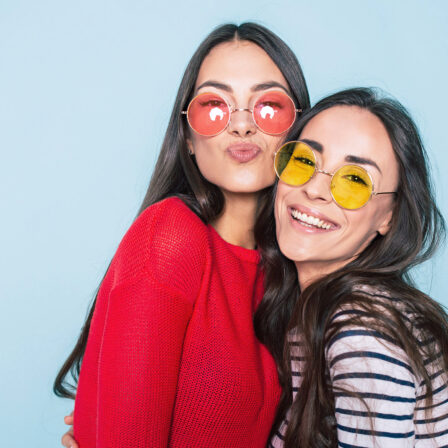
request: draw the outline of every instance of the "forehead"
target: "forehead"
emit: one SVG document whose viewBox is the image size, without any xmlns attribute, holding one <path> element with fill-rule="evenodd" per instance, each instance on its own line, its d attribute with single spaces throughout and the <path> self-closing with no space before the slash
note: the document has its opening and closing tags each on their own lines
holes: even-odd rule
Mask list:
<svg viewBox="0 0 448 448">
<path fill-rule="evenodd" d="M 385 166 L 395 159 L 393 147 L 386 129 L 379 118 L 367 110 L 354 106 L 335 106 L 320 113 L 311 119 L 302 130 L 300 138 L 314 140 L 320 143 L 324 148 L 324 154 L 326 158 L 344 158 L 351 155 L 373 159 L 377 164 Z"/>
<path fill-rule="evenodd" d="M 250 86 L 271 80 L 281 82 L 287 88 L 287 83 L 283 75 L 277 66 L 263 49 L 254 43 L 246 41 L 233 41 L 220 44 L 213 48 L 205 58 L 201 65 L 196 83 L 196 87 L 204 82 L 208 80 L 215 80 L 228 84 L 237 88 L 239 85 Z"/>
</svg>

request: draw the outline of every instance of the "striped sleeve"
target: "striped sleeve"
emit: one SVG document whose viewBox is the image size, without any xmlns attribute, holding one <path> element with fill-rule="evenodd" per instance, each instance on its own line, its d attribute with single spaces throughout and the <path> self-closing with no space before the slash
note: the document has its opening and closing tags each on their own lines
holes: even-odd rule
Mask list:
<svg viewBox="0 0 448 448">
<path fill-rule="evenodd" d="M 327 359 L 331 382 L 335 398 L 335 412 L 339 445 L 341 448 L 370 447 L 392 448 L 442 446 L 446 445 L 448 441 L 435 440 L 436 434 L 428 431 L 428 421 L 414 422 L 414 413 L 418 411 L 419 402 L 423 399 L 424 393 L 419 395 L 420 387 L 405 352 L 393 343 L 384 339 L 377 333 L 365 328 L 349 328 L 338 333 L 329 343 L 327 349 Z M 441 419 L 440 429 L 447 427 L 447 416 L 440 415 Z M 434 392 L 437 398 L 436 386 Z"/>
<path fill-rule="evenodd" d="M 428 392 L 420 377 L 415 375 L 408 356 L 394 341 L 371 329 L 366 321 L 365 326 L 344 326 L 326 345 L 326 358 L 329 386 L 333 389 L 338 442 L 340 448 L 362 448 L 366 447 L 393 448 L 413 447 L 418 448 L 448 448 L 448 371 L 443 369 L 442 354 L 437 347 L 431 349 L 431 354 L 424 364 L 431 379 L 432 393 L 432 403 L 428 406 L 426 399 Z M 291 357 L 293 400 L 302 400 L 300 393 L 302 373 L 305 366 L 301 353 L 301 337 L 288 335 Z M 283 448 L 289 417 L 289 412 L 270 442 L 269 448 Z M 335 315 L 334 319 L 344 319 L 359 311 L 348 309 L 344 309 Z M 416 341 L 415 350 L 421 349 L 424 345 L 435 341 L 431 340 L 424 341 L 419 334 L 415 334 Z M 403 315 L 404 321 L 410 324 L 415 320 L 409 315 Z M 390 298 L 380 297 L 385 300 Z"/>
<path fill-rule="evenodd" d="M 426 368 L 431 377 L 433 397 L 431 406 L 426 405 L 425 400 L 427 393 L 426 385 L 420 383 L 417 391 L 414 421 L 416 436 L 416 448 L 437 447 L 441 447 L 448 448 L 448 395 L 447 372 L 440 368 L 441 353 L 434 353 L 434 356 L 426 360 Z"/>
</svg>

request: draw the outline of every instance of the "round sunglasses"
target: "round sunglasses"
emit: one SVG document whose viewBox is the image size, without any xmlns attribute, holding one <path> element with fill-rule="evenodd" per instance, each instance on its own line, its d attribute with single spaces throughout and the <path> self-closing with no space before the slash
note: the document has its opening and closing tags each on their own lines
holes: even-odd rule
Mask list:
<svg viewBox="0 0 448 448">
<path fill-rule="evenodd" d="M 302 109 L 297 109 L 292 99 L 286 94 L 280 91 L 270 91 L 263 94 L 257 98 L 252 109 L 246 108 L 236 108 L 230 105 L 223 97 L 216 93 L 208 92 L 202 93 L 193 98 L 189 104 L 187 110 L 181 113 L 186 115 L 190 127 L 198 134 L 204 136 L 214 136 L 219 134 L 225 130 L 230 122 L 231 114 L 235 112 L 250 112 L 254 122 L 259 129 L 265 133 L 272 135 L 278 135 L 283 133 L 290 129 L 296 118 L 296 114 L 302 112 Z"/>
<path fill-rule="evenodd" d="M 331 177 L 330 189 L 333 200 L 342 208 L 352 210 L 360 208 L 367 204 L 372 196 L 386 194 L 396 194 L 396 192 L 375 192 L 373 181 L 369 173 L 361 166 L 349 164 L 341 167 L 333 173 L 322 170 L 317 167 L 316 158 L 315 153 L 309 145 L 301 141 L 286 142 L 275 154 L 274 163 L 274 168 L 277 175 L 280 180 L 285 183 L 292 186 L 300 186 L 305 184 L 317 173 L 321 173 Z"/>
</svg>

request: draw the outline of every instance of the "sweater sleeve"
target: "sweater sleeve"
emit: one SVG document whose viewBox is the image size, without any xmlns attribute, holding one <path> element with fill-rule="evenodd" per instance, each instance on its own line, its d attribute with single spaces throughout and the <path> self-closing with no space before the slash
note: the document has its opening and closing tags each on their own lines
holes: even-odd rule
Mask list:
<svg viewBox="0 0 448 448">
<path fill-rule="evenodd" d="M 415 443 L 414 418 L 414 410 L 416 402 L 416 381 L 405 352 L 397 346 L 367 328 L 357 328 L 349 327 L 338 333 L 329 343 L 327 349 L 327 362 L 335 398 L 335 412 L 339 447 L 367 447 L 396 448 L 413 447 Z M 367 407 L 371 413 L 369 418 Z"/>
<path fill-rule="evenodd" d="M 204 263 L 205 243 L 204 224 L 177 199 L 169 199 L 153 206 L 139 217 L 123 239 L 111 266 L 111 287 L 108 293 L 104 324 L 99 353 L 96 442 L 96 448 L 124 448 L 163 447 L 167 446 L 185 333 L 199 289 Z"/>
</svg>

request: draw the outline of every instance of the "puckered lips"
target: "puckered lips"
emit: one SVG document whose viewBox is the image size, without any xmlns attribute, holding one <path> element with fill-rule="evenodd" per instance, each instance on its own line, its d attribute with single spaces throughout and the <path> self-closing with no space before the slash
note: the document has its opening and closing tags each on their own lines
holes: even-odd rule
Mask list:
<svg viewBox="0 0 448 448">
<path fill-rule="evenodd" d="M 237 143 L 228 146 L 226 150 L 227 154 L 234 160 L 240 163 L 245 163 L 249 162 L 253 160 L 262 152 L 260 147 L 258 145 L 250 143 Z"/>
<path fill-rule="evenodd" d="M 297 204 L 289 204 L 287 208 L 290 222 L 293 227 L 299 231 L 307 233 L 323 233 L 333 231 L 339 229 L 340 225 L 331 220 L 325 215 L 317 210 L 313 209 Z"/>
</svg>

